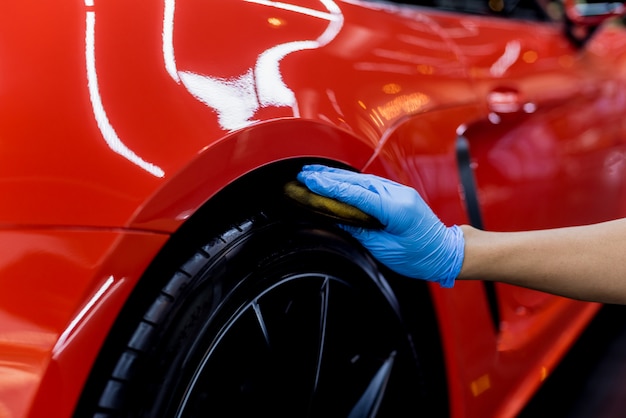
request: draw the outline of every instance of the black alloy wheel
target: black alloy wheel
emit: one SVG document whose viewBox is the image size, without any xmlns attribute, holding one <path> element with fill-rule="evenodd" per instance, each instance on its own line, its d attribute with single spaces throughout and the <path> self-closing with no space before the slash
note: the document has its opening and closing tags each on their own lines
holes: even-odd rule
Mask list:
<svg viewBox="0 0 626 418">
<path fill-rule="evenodd" d="M 433 416 L 422 372 L 411 337 L 400 314 L 398 300 L 370 257 L 341 230 L 298 221 L 278 222 L 260 214 L 223 230 L 199 248 L 164 284 L 123 344 L 105 377 L 87 415 L 97 417 L 236 417 L 259 416 L 286 417 L 384 417 Z"/>
</svg>

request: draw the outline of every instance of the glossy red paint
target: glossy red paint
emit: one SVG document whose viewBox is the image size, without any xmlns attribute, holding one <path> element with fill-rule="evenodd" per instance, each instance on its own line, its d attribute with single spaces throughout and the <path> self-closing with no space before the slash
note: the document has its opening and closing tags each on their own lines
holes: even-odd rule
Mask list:
<svg viewBox="0 0 626 418">
<path fill-rule="evenodd" d="M 485 228 L 496 230 L 531 229 L 593 222 L 626 215 L 624 184 L 626 180 L 626 34 L 620 25 L 607 22 L 580 48 L 567 39 L 561 23 L 487 17 L 366 1 L 301 0 L 285 3 L 262 0 L 142 2 L 87 0 L 82 3 L 27 0 L 1 5 L 0 24 L 0 264 L 0 417 L 70 417 L 101 345 L 130 292 L 169 237 L 220 190 L 261 167 L 296 158 L 322 158 L 399 180 L 418 189 L 446 223 L 468 223 L 456 165 L 456 137 L 462 134 L 469 141 Z M 599 307 L 507 286 L 498 286 L 500 330 L 494 330 L 482 283 L 460 283 L 452 291 L 432 288 L 447 368 L 451 413 L 455 417 L 513 417 L 548 375 Z"/>
<path fill-rule="evenodd" d="M 0 270 L 1 304 L 0 371 L 0 396 L 2 417 L 44 416 L 54 409 L 61 416 L 70 416 L 84 380 L 112 321 L 138 278 L 168 237 L 164 235 L 116 230 L 57 229 L 16 229 L 0 232 L 0 246 L 3 255 Z"/>
</svg>

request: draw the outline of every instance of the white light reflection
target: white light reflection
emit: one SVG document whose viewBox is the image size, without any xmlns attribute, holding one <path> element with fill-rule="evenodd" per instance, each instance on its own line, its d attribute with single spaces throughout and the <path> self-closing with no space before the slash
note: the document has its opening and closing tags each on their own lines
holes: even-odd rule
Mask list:
<svg viewBox="0 0 626 418">
<path fill-rule="evenodd" d="M 234 129 L 245 126 L 250 122 L 249 120 L 259 107 L 259 103 L 256 95 L 253 71 L 251 68 L 248 72 L 236 78 L 226 79 L 214 78 L 190 72 L 181 72 L 180 76 L 184 85 L 191 94 L 206 105 L 216 110 L 220 125 L 226 129 Z"/>
<path fill-rule="evenodd" d="M 496 125 L 500 123 L 501 122 L 501 118 L 500 117 L 497 113 L 491 112 L 490 111 L 488 115 L 488 119 L 492 124 Z"/>
<path fill-rule="evenodd" d="M 114 278 L 110 276 L 79 312 L 72 320 L 69 325 L 61 335 L 52 350 L 53 357 L 64 349 L 71 339 L 75 329 L 81 324 L 85 316 L 89 314 L 94 305 L 100 300 L 105 293 L 115 282 Z"/>
<path fill-rule="evenodd" d="M 115 152 L 156 177 L 164 177 L 164 171 L 159 167 L 145 161 L 137 155 L 131 150 L 121 141 L 109 120 L 103 105 L 99 89 L 95 60 L 95 11 L 86 11 L 86 18 L 85 51 L 89 94 L 93 111 L 97 124 L 107 145 Z M 94 0 L 85 0 L 85 5 L 91 8 L 94 4 Z"/>
<path fill-rule="evenodd" d="M 492 65 L 490 69 L 490 73 L 495 77 L 499 77 L 503 76 L 510 67 L 519 59 L 521 50 L 521 45 L 519 41 L 512 41 L 506 44 L 505 50 L 502 56 Z"/>
<path fill-rule="evenodd" d="M 162 37 L 164 61 L 166 70 L 172 79 L 179 83 L 180 80 L 176 66 L 173 44 L 173 30 L 174 22 L 175 0 L 166 0 L 165 3 L 163 28 Z"/>
<path fill-rule="evenodd" d="M 530 102 L 523 104 L 523 110 L 527 113 L 534 113 L 537 109 L 537 107 L 535 103 Z"/>
<path fill-rule="evenodd" d="M 334 17 L 332 13 L 339 14 L 339 8 L 334 2 L 326 0 L 321 0 L 321 1 L 329 11 L 331 15 L 327 13 L 291 4 L 269 0 L 245 0 L 246 2 L 259 4 L 262 5 L 296 12 L 301 14 L 328 20 L 332 20 Z"/>
<path fill-rule="evenodd" d="M 320 0 L 329 12 L 324 12 L 290 4 L 268 0 L 246 0 L 247 2 L 286 10 L 329 21 L 327 28 L 317 39 L 296 41 L 277 45 L 260 53 L 254 66 L 243 74 L 227 78 L 220 78 L 189 71 L 181 71 L 177 70 L 173 41 L 175 0 L 165 0 L 163 35 L 163 51 L 165 67 L 171 78 L 178 83 L 182 83 L 195 98 L 216 111 L 220 125 L 227 130 L 235 130 L 252 124 L 254 115 L 260 108 L 272 106 L 279 107 L 291 107 L 295 116 L 299 115 L 295 94 L 284 82 L 280 70 L 280 63 L 284 57 L 294 52 L 319 48 L 331 42 L 337 35 L 343 25 L 343 17 L 340 9 L 333 0 Z"/>
</svg>

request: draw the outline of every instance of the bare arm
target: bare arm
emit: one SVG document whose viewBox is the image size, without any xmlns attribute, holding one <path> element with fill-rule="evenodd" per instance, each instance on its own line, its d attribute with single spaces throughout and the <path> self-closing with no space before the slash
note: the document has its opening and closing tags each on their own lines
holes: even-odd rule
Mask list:
<svg viewBox="0 0 626 418">
<path fill-rule="evenodd" d="M 607 303 L 626 304 L 626 219 L 612 221 L 585 226 L 534 231 L 514 232 L 491 232 L 481 231 L 469 226 L 462 226 L 465 239 L 465 258 L 458 279 L 476 279 L 508 283 L 577 299 Z"/>
</svg>

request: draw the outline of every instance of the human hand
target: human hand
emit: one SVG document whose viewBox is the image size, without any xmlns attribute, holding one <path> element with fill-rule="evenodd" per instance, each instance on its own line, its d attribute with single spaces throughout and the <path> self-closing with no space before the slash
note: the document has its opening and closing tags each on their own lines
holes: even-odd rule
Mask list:
<svg viewBox="0 0 626 418">
<path fill-rule="evenodd" d="M 446 227 L 431 210 L 416 190 L 384 178 L 320 165 L 306 165 L 298 175 L 298 179 L 314 192 L 354 206 L 378 219 L 384 226 L 384 230 L 376 230 L 345 226 L 342 227 L 349 232 L 383 264 L 392 270 L 407 277 L 423 279 L 439 283 L 443 287 L 452 287 L 461 269 L 464 256 L 464 239 L 462 231 L 458 226 Z"/>
</svg>

